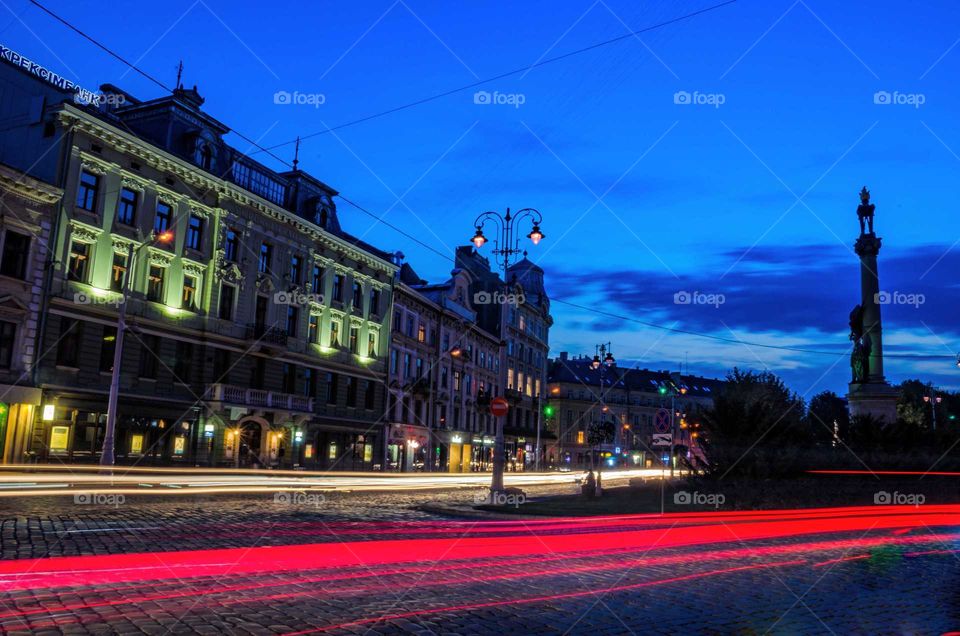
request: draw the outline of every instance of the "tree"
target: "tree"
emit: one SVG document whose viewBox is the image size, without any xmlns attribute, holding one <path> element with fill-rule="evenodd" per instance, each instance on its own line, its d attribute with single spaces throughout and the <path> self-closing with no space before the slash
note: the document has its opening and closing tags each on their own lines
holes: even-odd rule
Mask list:
<svg viewBox="0 0 960 636">
<path fill-rule="evenodd" d="M 612 442 L 615 438 L 615 424 L 611 421 L 602 419 L 593 422 L 589 425 L 587 433 L 587 440 L 591 450 L 591 468 L 595 467 L 594 463 L 595 451 L 599 449 L 603 444 Z"/>
<path fill-rule="evenodd" d="M 850 420 L 848 408 L 846 402 L 832 391 L 824 391 L 811 398 L 808 409 L 807 418 L 815 439 L 832 443 L 835 431 L 840 439 L 846 441 L 845 437 L 850 427 Z"/>
<path fill-rule="evenodd" d="M 803 400 L 789 390 L 777 376 L 769 372 L 744 372 L 736 368 L 727 376 L 727 384 L 715 398 L 713 407 L 704 411 L 701 419 L 703 431 L 700 444 L 706 459 L 705 473 L 715 477 L 738 476 L 761 477 L 796 472 L 803 469 L 798 450 L 812 445 L 814 438 L 804 416 Z"/>
</svg>

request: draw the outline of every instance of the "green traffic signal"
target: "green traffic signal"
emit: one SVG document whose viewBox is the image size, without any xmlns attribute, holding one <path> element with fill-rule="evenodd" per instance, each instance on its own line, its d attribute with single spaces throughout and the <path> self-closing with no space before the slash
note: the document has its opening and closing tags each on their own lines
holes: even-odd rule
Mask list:
<svg viewBox="0 0 960 636">
<path fill-rule="evenodd" d="M 547 417 L 552 417 L 555 413 L 555 408 L 551 405 L 547 404 L 544 408 L 544 415 Z"/>
</svg>

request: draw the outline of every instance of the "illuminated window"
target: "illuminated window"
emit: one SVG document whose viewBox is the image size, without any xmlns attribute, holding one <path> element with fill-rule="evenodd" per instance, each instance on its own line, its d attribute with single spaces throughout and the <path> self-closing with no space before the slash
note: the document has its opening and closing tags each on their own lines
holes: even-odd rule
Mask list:
<svg viewBox="0 0 960 636">
<path fill-rule="evenodd" d="M 74 281 L 86 283 L 87 281 L 90 250 L 90 245 L 74 241 L 71 246 L 68 271 L 68 279 Z"/>
<path fill-rule="evenodd" d="M 195 276 L 185 275 L 184 279 L 182 301 L 182 307 L 189 309 L 195 309 L 197 281 Z"/>
<path fill-rule="evenodd" d="M 580 444 L 584 444 L 585 442 L 585 435 L 584 431 L 578 431 L 577 434 L 577 443 Z"/>
<path fill-rule="evenodd" d="M 113 256 L 111 283 L 111 290 L 118 292 L 122 292 L 125 278 L 127 273 L 127 255 L 121 253 L 115 252 Z"/>
</svg>

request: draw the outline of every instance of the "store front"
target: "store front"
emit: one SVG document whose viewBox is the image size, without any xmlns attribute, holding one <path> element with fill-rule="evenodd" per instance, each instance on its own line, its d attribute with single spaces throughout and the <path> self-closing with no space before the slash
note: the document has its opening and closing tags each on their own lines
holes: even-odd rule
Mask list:
<svg viewBox="0 0 960 636">
<path fill-rule="evenodd" d="M 0 463 L 4 464 L 30 462 L 33 458 L 30 446 L 37 410 L 41 402 L 41 390 L 33 388 L 8 385 L 0 385 L 0 391 L 4 401 L 0 402 Z"/>
<path fill-rule="evenodd" d="M 427 428 L 422 426 L 399 424 L 395 424 L 390 427 L 387 449 L 387 470 L 399 472 L 425 471 L 430 453 L 429 432 Z"/>
</svg>

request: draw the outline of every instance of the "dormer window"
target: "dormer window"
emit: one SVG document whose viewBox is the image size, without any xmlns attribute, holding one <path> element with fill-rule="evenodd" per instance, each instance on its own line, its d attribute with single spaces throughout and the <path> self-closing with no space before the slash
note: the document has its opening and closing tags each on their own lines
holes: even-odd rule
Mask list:
<svg viewBox="0 0 960 636">
<path fill-rule="evenodd" d="M 208 171 L 212 170 L 213 164 L 213 151 L 208 143 L 200 140 L 197 145 L 196 155 L 195 159 L 197 164 L 203 169 Z"/>
</svg>

